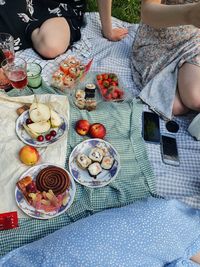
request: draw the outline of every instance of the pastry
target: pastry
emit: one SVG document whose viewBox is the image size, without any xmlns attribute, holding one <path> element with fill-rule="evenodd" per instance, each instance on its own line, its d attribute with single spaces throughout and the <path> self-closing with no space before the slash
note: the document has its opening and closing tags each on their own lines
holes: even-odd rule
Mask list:
<svg viewBox="0 0 200 267">
<path fill-rule="evenodd" d="M 89 164 L 88 170 L 89 174 L 93 177 L 96 178 L 97 175 L 102 172 L 102 170 L 101 165 L 97 162 L 92 163 L 90 166 Z"/>
<path fill-rule="evenodd" d="M 93 148 L 89 154 L 89 158 L 93 161 L 97 162 L 101 162 L 103 157 L 103 152 L 100 148 L 94 147 L 96 148 Z"/>
<path fill-rule="evenodd" d="M 101 164 L 101 167 L 106 170 L 110 170 L 112 167 L 114 162 L 114 158 L 111 156 L 107 156 L 103 157 Z"/>
<path fill-rule="evenodd" d="M 77 159 L 76 157 L 77 164 L 80 168 L 85 169 L 92 163 L 91 159 L 89 158 L 84 154 L 78 154 Z"/>
<path fill-rule="evenodd" d="M 43 192 L 43 191 L 47 192 L 51 189 L 56 196 L 65 192 L 67 188 L 68 188 L 70 184 L 70 180 L 68 175 L 66 171 L 63 169 L 59 167 L 55 166 L 50 166 L 41 170 L 36 177 L 36 186 L 39 191 Z"/>
</svg>

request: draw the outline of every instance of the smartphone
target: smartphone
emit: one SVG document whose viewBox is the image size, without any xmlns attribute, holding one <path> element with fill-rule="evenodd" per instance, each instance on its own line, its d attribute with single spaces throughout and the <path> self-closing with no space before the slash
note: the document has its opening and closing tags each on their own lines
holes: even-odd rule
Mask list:
<svg viewBox="0 0 200 267">
<path fill-rule="evenodd" d="M 159 116 L 155 113 L 145 111 L 143 112 L 142 133 L 143 139 L 148 142 L 155 143 L 159 144 L 160 142 L 160 129 Z"/>
<path fill-rule="evenodd" d="M 176 166 L 179 166 L 179 160 L 177 144 L 176 139 L 175 137 L 167 135 L 161 135 L 161 149 L 162 159 L 164 163 Z"/>
</svg>

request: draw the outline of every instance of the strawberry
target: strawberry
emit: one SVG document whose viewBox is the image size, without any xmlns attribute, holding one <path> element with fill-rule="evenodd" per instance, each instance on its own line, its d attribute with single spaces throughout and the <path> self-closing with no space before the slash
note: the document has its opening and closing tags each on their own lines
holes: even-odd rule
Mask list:
<svg viewBox="0 0 200 267">
<path fill-rule="evenodd" d="M 101 91 L 101 92 L 104 97 L 107 93 L 107 88 L 102 88 Z"/>
<path fill-rule="evenodd" d="M 97 80 L 102 80 L 103 79 L 102 75 L 98 75 L 96 76 Z"/>
<path fill-rule="evenodd" d="M 98 80 L 98 84 L 101 85 L 102 85 L 103 81 L 104 80 Z"/>
<path fill-rule="evenodd" d="M 102 75 L 103 79 L 103 80 L 107 80 L 108 78 L 108 73 L 107 75 L 106 73 Z"/>
<path fill-rule="evenodd" d="M 107 88 L 108 86 L 109 88 L 109 81 L 105 80 L 103 82 L 103 86 Z"/>
<path fill-rule="evenodd" d="M 118 90 L 114 90 L 112 93 L 112 95 L 113 99 L 117 99 L 119 95 L 117 91 Z"/>
<path fill-rule="evenodd" d="M 112 95 L 110 94 L 108 94 L 104 96 L 106 100 L 112 100 Z"/>
<path fill-rule="evenodd" d="M 111 81 L 110 85 L 115 86 L 119 85 L 118 84 L 118 82 Z"/>
</svg>

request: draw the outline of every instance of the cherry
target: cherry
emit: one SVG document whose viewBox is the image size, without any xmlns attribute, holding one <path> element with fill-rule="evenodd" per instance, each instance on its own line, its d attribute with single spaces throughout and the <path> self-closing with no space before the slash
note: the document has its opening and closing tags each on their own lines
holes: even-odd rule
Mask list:
<svg viewBox="0 0 200 267">
<path fill-rule="evenodd" d="M 45 135 L 45 138 L 48 142 L 50 140 L 52 136 L 50 134 L 46 134 L 48 135 Z"/>
<path fill-rule="evenodd" d="M 50 133 L 51 136 L 54 137 L 56 136 L 57 132 L 55 130 L 51 130 Z"/>
<path fill-rule="evenodd" d="M 43 135 L 39 135 L 37 138 L 38 141 L 41 142 L 44 140 L 44 136 Z"/>
<path fill-rule="evenodd" d="M 34 122 L 29 118 L 26 119 L 26 124 L 30 124 Z"/>
</svg>

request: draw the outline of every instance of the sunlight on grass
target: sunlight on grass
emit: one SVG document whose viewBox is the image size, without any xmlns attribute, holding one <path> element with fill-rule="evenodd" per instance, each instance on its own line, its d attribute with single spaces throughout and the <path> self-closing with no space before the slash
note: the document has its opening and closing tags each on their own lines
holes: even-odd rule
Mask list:
<svg viewBox="0 0 200 267">
<path fill-rule="evenodd" d="M 132 1 L 134 0 L 113 0 L 112 11 L 112 15 L 117 18 L 131 23 L 138 23 L 140 20 L 140 1 L 138 0 Z M 97 11 L 97 5 L 96 0 L 88 0 L 87 3 L 87 11 Z"/>
</svg>

